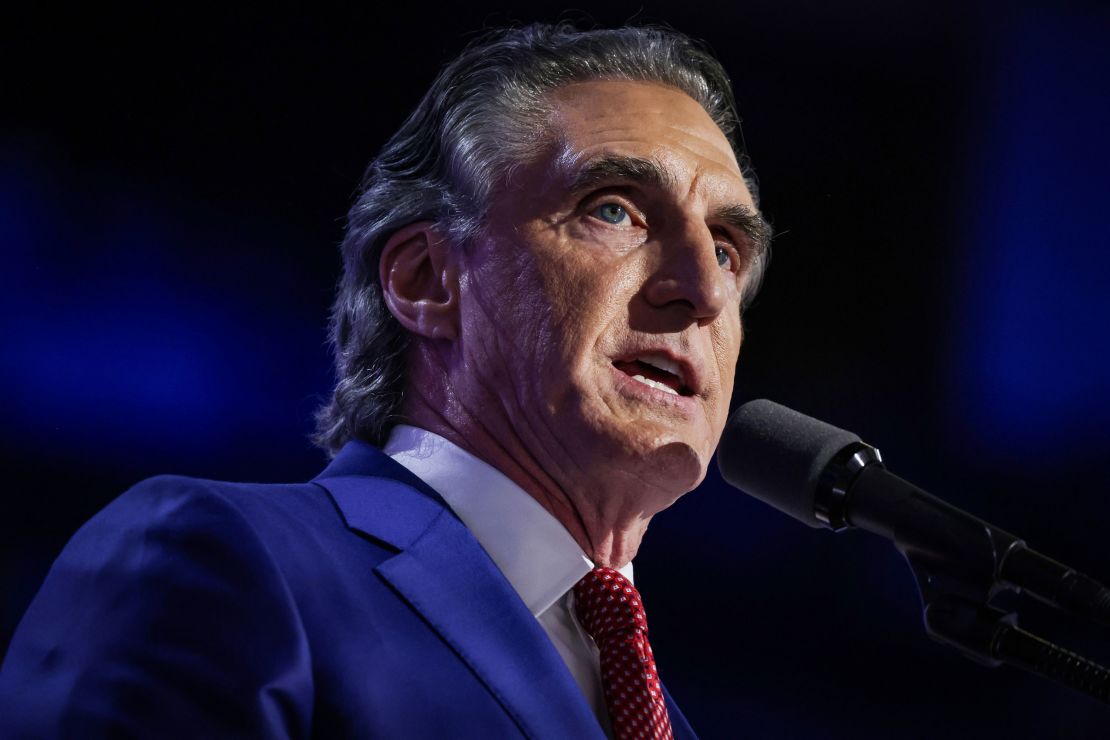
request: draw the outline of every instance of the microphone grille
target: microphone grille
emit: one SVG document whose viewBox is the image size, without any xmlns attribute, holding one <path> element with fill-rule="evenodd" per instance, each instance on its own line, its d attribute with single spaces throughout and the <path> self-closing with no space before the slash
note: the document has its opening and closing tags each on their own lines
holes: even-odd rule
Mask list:
<svg viewBox="0 0 1110 740">
<path fill-rule="evenodd" d="M 812 527 L 824 526 L 814 515 L 814 504 L 819 478 L 833 457 L 846 446 L 860 441 L 859 436 L 765 399 L 747 402 L 733 414 L 726 425 L 717 456 L 719 468 L 726 481 L 748 494 L 773 506 Z"/>
</svg>

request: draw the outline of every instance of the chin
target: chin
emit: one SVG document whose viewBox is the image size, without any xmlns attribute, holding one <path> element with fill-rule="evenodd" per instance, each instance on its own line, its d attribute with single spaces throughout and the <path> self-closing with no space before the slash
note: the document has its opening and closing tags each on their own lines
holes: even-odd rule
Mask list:
<svg viewBox="0 0 1110 740">
<path fill-rule="evenodd" d="M 636 478 L 655 483 L 670 497 L 663 506 L 696 487 L 704 478 L 715 448 L 716 437 L 712 433 L 703 408 L 681 413 L 663 410 L 654 413 L 640 401 L 615 392 L 600 392 L 595 378 L 593 388 L 584 392 L 581 384 L 563 396 L 562 414 L 557 414 L 556 426 L 565 431 L 569 449 L 575 449 L 581 469 L 593 468 L 601 480 L 619 471 L 635 471 Z"/>
<path fill-rule="evenodd" d="M 690 445 L 680 441 L 672 441 L 661 444 L 652 450 L 645 462 L 653 477 L 657 480 L 663 481 L 680 496 L 698 486 L 705 477 L 711 455 L 703 455 Z"/>
<path fill-rule="evenodd" d="M 619 424 L 610 424 L 600 429 L 594 429 L 592 435 L 599 443 L 592 449 L 606 467 L 613 467 L 614 462 L 619 469 L 637 471 L 637 477 L 652 482 L 677 497 L 693 489 L 704 479 L 713 451 L 703 440 L 695 442 L 680 430 L 657 422 L 645 421 L 625 421 Z"/>
</svg>

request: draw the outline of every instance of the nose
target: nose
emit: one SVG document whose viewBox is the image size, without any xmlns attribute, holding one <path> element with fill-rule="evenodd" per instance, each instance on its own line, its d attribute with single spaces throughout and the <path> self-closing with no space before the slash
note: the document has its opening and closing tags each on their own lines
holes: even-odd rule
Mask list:
<svg viewBox="0 0 1110 740">
<path fill-rule="evenodd" d="M 727 281 L 731 273 L 717 262 L 715 241 L 707 226 L 701 224 L 691 226 L 663 241 L 660 251 L 660 259 L 656 268 L 649 277 L 644 288 L 645 298 L 653 307 L 682 310 L 700 324 L 708 323 L 717 317 L 728 304 Z"/>
</svg>

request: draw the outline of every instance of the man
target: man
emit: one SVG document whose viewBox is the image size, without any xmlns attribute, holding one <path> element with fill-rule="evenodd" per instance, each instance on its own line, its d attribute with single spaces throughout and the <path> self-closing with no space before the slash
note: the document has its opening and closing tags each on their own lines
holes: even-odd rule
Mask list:
<svg viewBox="0 0 1110 740">
<path fill-rule="evenodd" d="M 678 33 L 649 29 L 579 32 L 567 27 L 536 26 L 492 34 L 445 67 L 418 107 L 371 165 L 349 220 L 333 328 L 339 379 L 332 401 L 320 414 L 319 440 L 336 458 L 313 483 L 284 486 L 231 484 L 162 476 L 138 485 L 83 527 L 59 558 L 14 638 L 0 677 L 0 716 L 12 736 L 317 737 L 692 737 L 690 727 L 658 682 L 630 564 L 651 518 L 701 482 L 725 422 L 742 334 L 740 309 L 758 284 L 768 241 L 743 159 L 730 139 L 737 126 L 728 82 L 718 63 Z"/>
</svg>

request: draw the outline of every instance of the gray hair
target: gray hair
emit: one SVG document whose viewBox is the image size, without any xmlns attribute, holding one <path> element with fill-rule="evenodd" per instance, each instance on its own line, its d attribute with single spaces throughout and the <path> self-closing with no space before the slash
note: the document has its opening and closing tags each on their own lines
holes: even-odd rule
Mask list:
<svg viewBox="0 0 1110 740">
<path fill-rule="evenodd" d="M 654 27 L 626 27 L 610 30 L 580 31 L 566 23 L 494 31 L 472 42 L 459 56 L 444 67 L 416 108 L 368 167 L 349 215 L 341 249 L 344 267 L 332 313 L 331 335 L 338 379 L 330 401 L 317 412 L 316 444 L 334 455 L 347 441 L 357 438 L 381 446 L 393 426 L 400 422 L 408 334 L 387 309 L 378 277 L 381 246 L 398 229 L 419 221 L 433 221 L 453 245 L 464 244 L 479 232 L 492 189 L 507 179 L 515 166 L 533 161 L 550 137 L 548 92 L 565 84 L 600 78 L 658 82 L 681 90 L 700 104 L 730 141 L 754 197 L 756 182 L 742 143 L 730 82 L 720 63 L 697 43 L 676 31 Z M 748 297 L 755 293 L 765 264 L 762 254 L 748 283 Z"/>
</svg>

